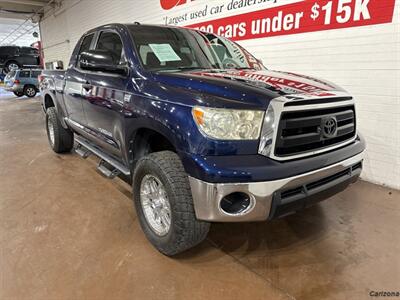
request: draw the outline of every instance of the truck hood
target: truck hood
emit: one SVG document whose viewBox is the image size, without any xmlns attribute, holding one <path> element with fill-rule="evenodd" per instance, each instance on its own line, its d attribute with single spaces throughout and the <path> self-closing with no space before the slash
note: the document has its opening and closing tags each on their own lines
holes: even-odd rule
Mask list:
<svg viewBox="0 0 400 300">
<path fill-rule="evenodd" d="M 196 94 L 200 93 L 202 97 L 201 105 L 207 105 L 215 107 L 244 108 L 259 108 L 264 109 L 268 107 L 270 101 L 274 98 L 281 96 L 285 96 L 290 99 L 295 100 L 328 97 L 343 96 L 346 91 L 331 82 L 308 76 L 293 73 L 267 70 L 204 70 L 196 71 L 185 71 L 170 73 L 157 73 L 155 76 L 158 83 L 170 86 L 179 89 L 189 90 Z"/>
</svg>

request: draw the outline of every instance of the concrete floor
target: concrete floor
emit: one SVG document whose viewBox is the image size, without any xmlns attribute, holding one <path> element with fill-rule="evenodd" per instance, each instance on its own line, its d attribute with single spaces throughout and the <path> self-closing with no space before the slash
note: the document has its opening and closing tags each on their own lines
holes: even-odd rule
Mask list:
<svg viewBox="0 0 400 300">
<path fill-rule="evenodd" d="M 67 299 L 369 299 L 369 291 L 400 291 L 400 192 L 359 181 L 346 191 L 319 205 L 293 216 L 267 223 L 229 224 L 214 224 L 206 241 L 196 248 L 173 259 L 161 255 L 147 242 L 139 226 L 131 200 L 130 187 L 119 179 L 109 181 L 96 172 L 94 159 L 83 160 L 74 154 L 57 155 L 50 150 L 44 130 L 44 117 L 41 111 L 39 99 L 18 99 L 3 93 L 0 98 L 0 299 L 36 299 L 40 300 Z"/>
</svg>

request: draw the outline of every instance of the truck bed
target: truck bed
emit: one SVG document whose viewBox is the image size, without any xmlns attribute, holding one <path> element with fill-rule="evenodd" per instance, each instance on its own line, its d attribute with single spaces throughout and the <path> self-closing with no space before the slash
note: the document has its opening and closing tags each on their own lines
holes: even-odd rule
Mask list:
<svg viewBox="0 0 400 300">
<path fill-rule="evenodd" d="M 43 70 L 42 73 L 43 76 L 46 77 L 50 77 L 54 79 L 55 80 L 64 80 L 65 76 L 65 74 L 66 70 Z"/>
</svg>

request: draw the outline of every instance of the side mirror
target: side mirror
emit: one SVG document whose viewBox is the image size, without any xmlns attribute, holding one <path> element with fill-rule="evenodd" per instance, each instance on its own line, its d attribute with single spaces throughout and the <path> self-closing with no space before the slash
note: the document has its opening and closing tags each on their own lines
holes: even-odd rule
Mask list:
<svg viewBox="0 0 400 300">
<path fill-rule="evenodd" d="M 125 64 L 116 64 L 114 59 L 112 53 L 106 50 L 89 50 L 80 54 L 79 61 L 80 68 L 84 70 L 95 71 L 118 74 L 123 75 L 128 75 L 128 66 Z"/>
</svg>

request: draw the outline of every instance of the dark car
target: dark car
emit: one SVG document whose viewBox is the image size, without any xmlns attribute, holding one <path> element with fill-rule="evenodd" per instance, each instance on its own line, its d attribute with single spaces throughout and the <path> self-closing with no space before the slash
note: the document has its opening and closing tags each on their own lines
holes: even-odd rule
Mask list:
<svg viewBox="0 0 400 300">
<path fill-rule="evenodd" d="M 242 222 L 271 220 L 300 210 L 341 191 L 358 178 L 362 170 L 365 142 L 357 130 L 355 100 L 345 90 L 330 82 L 304 75 L 266 69 L 261 62 L 239 45 L 223 37 L 191 29 L 163 26 L 111 24 L 89 31 L 79 41 L 73 52 L 67 71 L 45 71 L 40 78 L 49 144 L 56 153 L 69 152 L 76 143 L 76 152 L 84 158 L 92 154 L 101 158 L 97 169 L 109 179 L 121 174 L 132 183 L 134 201 L 138 218 L 147 238 L 158 250 L 167 255 L 174 255 L 196 245 L 206 237 L 211 222 Z"/>
<path fill-rule="evenodd" d="M 2 69 L 3 73 L 7 73 L 13 70 L 24 68 L 40 68 L 40 55 L 38 49 L 31 47 L 7 46 L 0 46 L 0 69 Z"/>
</svg>

